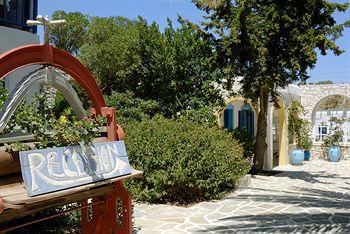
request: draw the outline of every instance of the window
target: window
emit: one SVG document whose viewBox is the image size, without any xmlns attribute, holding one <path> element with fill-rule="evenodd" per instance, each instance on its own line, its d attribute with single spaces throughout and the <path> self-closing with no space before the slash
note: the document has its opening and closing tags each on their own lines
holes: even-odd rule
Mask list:
<svg viewBox="0 0 350 234">
<path fill-rule="evenodd" d="M 321 114 L 321 119 L 328 119 L 328 116 L 327 111 L 322 111 Z"/>
<path fill-rule="evenodd" d="M 328 135 L 328 130 L 329 132 L 328 128 L 330 127 L 326 126 L 315 126 L 315 138 L 316 142 L 322 142 L 327 135 Z"/>
<path fill-rule="evenodd" d="M 242 129 L 242 128 L 246 128 L 248 133 L 250 136 L 254 136 L 254 113 L 251 109 L 250 105 L 247 105 L 247 104 L 243 106 L 241 111 L 239 111 L 238 127 Z"/>
<path fill-rule="evenodd" d="M 5 17 L 3 15 L 4 8 L 4 4 L 3 0 L 0 0 L 0 18 L 1 18 Z"/>
<path fill-rule="evenodd" d="M 37 15 L 37 0 L 0 0 L 0 25 L 13 28 L 24 30 L 36 33 L 36 27 L 28 27 L 25 22 L 30 19 L 35 19 Z"/>
<path fill-rule="evenodd" d="M 224 111 L 223 121 L 224 125 L 224 128 L 231 130 L 235 129 L 234 128 L 234 106 L 230 104 L 231 105 L 228 105 Z"/>
<path fill-rule="evenodd" d="M 319 111 L 317 111 L 315 117 L 317 119 L 321 119 L 321 112 Z"/>
</svg>

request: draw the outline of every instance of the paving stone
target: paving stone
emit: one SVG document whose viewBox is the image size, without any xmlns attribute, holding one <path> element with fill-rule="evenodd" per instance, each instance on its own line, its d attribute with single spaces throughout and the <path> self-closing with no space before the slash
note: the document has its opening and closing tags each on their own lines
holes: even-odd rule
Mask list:
<svg viewBox="0 0 350 234">
<path fill-rule="evenodd" d="M 189 218 L 190 222 L 198 224 L 206 224 L 209 222 L 202 216 L 193 216 L 195 217 L 191 217 L 190 220 Z"/>
<path fill-rule="evenodd" d="M 160 231 L 161 230 L 165 230 L 165 231 L 169 230 L 173 230 L 180 224 L 172 222 L 167 222 L 169 223 L 164 223 L 163 225 L 159 226 Z"/>
<path fill-rule="evenodd" d="M 235 210 L 239 208 L 239 206 L 224 205 L 224 206 L 219 209 L 218 211 L 224 213 L 231 213 L 235 211 Z"/>
<path fill-rule="evenodd" d="M 218 220 L 226 217 L 230 215 L 226 214 L 216 212 L 213 212 L 215 213 L 212 213 L 208 215 L 206 215 L 206 218 L 213 221 L 214 220 Z"/>
<path fill-rule="evenodd" d="M 331 219 L 332 222 L 335 223 L 342 223 L 349 224 L 349 218 L 347 217 L 338 215 L 334 215 Z"/>
<path fill-rule="evenodd" d="M 161 231 L 147 230 L 143 230 L 138 232 L 141 234 L 162 234 L 162 232 Z"/>
<path fill-rule="evenodd" d="M 156 219 L 163 222 L 175 223 L 180 224 L 185 222 L 185 218 L 180 217 L 176 217 L 175 214 L 173 217 L 168 217 L 164 218 L 160 217 L 159 219 Z"/>
<path fill-rule="evenodd" d="M 233 192 L 223 199 L 218 201 L 205 202 L 188 207 L 179 207 L 167 205 L 161 205 L 135 204 L 134 218 L 136 227 L 140 227 L 139 233 L 243 233 L 350 233 L 350 179 L 350 161 L 342 161 L 338 163 L 333 163 L 322 160 L 313 160 L 297 167 L 290 165 L 276 168 L 285 172 L 272 176 L 252 176 L 250 188 Z"/>
</svg>

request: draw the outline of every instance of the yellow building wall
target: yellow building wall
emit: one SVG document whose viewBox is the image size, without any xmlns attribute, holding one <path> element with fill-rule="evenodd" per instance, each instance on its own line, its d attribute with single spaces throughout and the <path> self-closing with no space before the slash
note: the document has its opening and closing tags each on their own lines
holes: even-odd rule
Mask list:
<svg viewBox="0 0 350 234">
<path fill-rule="evenodd" d="M 279 166 L 286 165 L 289 163 L 288 148 L 288 132 L 287 117 L 286 108 L 283 102 L 281 100 L 279 103 L 280 108 L 275 110 L 275 107 L 272 107 L 272 113 L 277 110 L 278 121 L 280 125 L 279 128 Z M 231 104 L 234 106 L 234 127 L 238 127 L 238 112 L 242 107 L 246 103 L 250 104 L 253 109 L 254 113 L 254 136 L 257 132 L 257 124 L 258 114 L 259 108 L 252 103 L 251 100 L 248 100 L 242 97 L 231 97 L 225 101 L 225 108 L 221 109 L 218 113 L 218 123 L 219 127 L 223 127 L 223 112 L 228 105 Z M 267 154 L 266 157 L 273 157 L 273 155 Z M 268 147 L 273 147 L 273 143 L 272 145 L 268 145 Z M 272 137 L 271 135 L 267 137 Z"/>
</svg>

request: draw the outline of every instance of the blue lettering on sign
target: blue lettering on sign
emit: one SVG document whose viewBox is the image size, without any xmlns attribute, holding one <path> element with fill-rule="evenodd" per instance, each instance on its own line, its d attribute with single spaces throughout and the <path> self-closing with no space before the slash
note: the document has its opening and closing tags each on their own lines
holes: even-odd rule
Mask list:
<svg viewBox="0 0 350 234">
<path fill-rule="evenodd" d="M 106 142 L 96 143 L 89 145 L 73 146 L 69 147 L 51 148 L 37 150 L 25 151 L 20 152 L 20 161 L 23 179 L 27 192 L 29 196 L 34 196 L 60 190 L 74 187 L 90 183 L 121 176 L 126 175 L 131 173 L 131 167 L 129 163 L 125 147 L 124 141 L 115 141 L 113 142 Z"/>
</svg>

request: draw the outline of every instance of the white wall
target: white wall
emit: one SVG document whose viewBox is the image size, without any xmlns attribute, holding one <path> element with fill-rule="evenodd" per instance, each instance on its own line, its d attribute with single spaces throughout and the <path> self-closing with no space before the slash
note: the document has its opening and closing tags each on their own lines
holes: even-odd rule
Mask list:
<svg viewBox="0 0 350 234">
<path fill-rule="evenodd" d="M 9 50 L 22 45 L 35 44 L 40 43 L 39 36 L 34 34 L 16 29 L 0 26 L 0 53 L 2 53 Z M 22 78 L 34 69 L 39 66 L 31 66 L 24 68 L 20 69 L 14 72 L 5 78 L 5 85 L 9 92 L 11 91 Z"/>
</svg>

